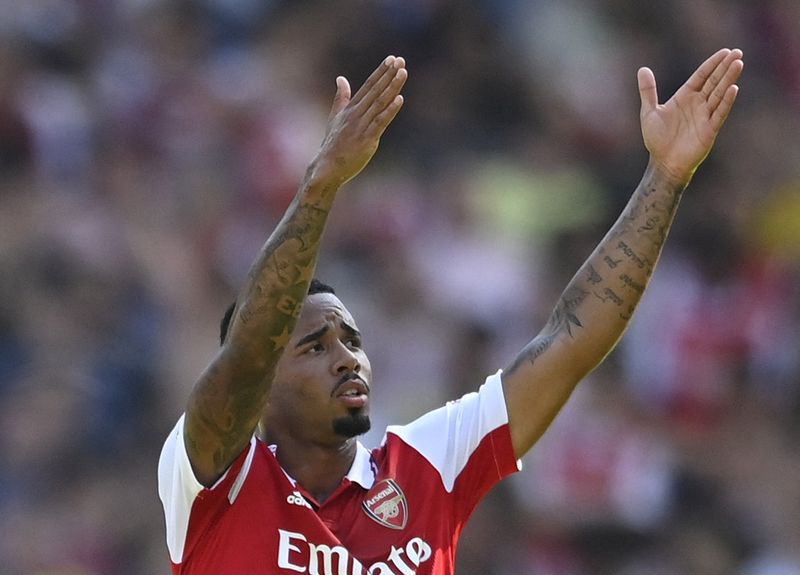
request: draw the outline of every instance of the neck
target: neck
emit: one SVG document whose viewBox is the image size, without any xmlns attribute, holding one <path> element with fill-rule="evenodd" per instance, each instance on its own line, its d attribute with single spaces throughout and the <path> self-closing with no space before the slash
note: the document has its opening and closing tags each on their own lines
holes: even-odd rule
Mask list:
<svg viewBox="0 0 800 575">
<path fill-rule="evenodd" d="M 264 430 L 262 437 L 266 443 L 277 445 L 276 456 L 282 468 L 320 503 L 324 502 L 340 484 L 352 465 L 356 455 L 357 445 L 355 438 L 344 439 L 334 444 L 321 444 L 271 430 Z"/>
</svg>

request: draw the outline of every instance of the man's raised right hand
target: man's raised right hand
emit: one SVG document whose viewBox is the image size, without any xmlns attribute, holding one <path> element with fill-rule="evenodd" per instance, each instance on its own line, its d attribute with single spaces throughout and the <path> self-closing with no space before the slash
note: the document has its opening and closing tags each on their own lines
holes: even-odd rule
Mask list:
<svg viewBox="0 0 800 575">
<path fill-rule="evenodd" d="M 352 98 L 349 82 L 342 76 L 336 77 L 337 90 L 329 117 L 327 130 L 319 152 L 310 167 L 309 175 L 314 181 L 338 187 L 356 176 L 367 164 L 377 150 L 381 136 L 403 106 L 403 97 L 400 92 L 408 76 L 404 58 L 389 55 L 375 70 Z"/>
</svg>

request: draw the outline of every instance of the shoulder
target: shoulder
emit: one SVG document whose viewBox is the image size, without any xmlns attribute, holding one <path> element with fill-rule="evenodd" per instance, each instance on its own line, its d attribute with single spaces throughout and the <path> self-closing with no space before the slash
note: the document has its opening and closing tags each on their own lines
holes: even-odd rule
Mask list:
<svg viewBox="0 0 800 575">
<path fill-rule="evenodd" d="M 449 402 L 445 405 L 426 414 L 406 425 L 388 427 L 384 439 L 384 443 L 392 435 L 397 436 L 410 445 L 416 447 L 423 447 L 430 444 L 440 444 L 445 440 L 461 439 L 465 441 L 479 439 L 495 429 L 508 423 L 508 417 L 502 384 L 501 370 L 487 378 L 477 392 L 468 393 L 458 399 Z"/>
<path fill-rule="evenodd" d="M 451 491 L 457 479 L 470 463 L 476 464 L 484 460 L 495 463 L 489 468 L 501 467 L 509 472 L 517 470 L 518 464 L 511 448 L 508 420 L 500 371 L 488 377 L 479 389 L 426 414 L 407 425 L 388 427 L 382 444 L 383 456 L 389 460 L 421 458 L 438 473 L 447 490 Z"/>
</svg>

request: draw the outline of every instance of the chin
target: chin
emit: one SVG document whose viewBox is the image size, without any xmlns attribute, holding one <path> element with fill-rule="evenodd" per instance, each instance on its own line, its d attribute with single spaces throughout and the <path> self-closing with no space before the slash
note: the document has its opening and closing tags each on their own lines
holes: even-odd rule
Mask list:
<svg viewBox="0 0 800 575">
<path fill-rule="evenodd" d="M 348 438 L 355 437 L 365 434 L 370 430 L 371 424 L 369 416 L 359 411 L 355 411 L 344 417 L 333 420 L 333 429 L 336 434 Z"/>
</svg>

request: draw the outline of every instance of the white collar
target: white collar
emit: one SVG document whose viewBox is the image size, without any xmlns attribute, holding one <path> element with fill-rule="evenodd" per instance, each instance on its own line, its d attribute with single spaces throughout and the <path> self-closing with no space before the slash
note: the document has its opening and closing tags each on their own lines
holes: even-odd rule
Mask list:
<svg viewBox="0 0 800 575">
<path fill-rule="evenodd" d="M 356 453 L 351 467 L 346 476 L 347 479 L 358 484 L 365 489 L 370 489 L 374 483 L 376 473 L 370 451 L 362 445 L 360 441 L 357 441 Z"/>
</svg>

